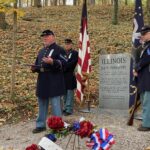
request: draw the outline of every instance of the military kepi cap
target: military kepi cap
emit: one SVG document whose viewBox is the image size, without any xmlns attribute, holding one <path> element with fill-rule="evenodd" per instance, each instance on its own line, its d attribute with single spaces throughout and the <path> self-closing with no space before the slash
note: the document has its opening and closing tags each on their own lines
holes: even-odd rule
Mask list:
<svg viewBox="0 0 150 150">
<path fill-rule="evenodd" d="M 50 30 L 44 30 L 41 35 L 41 36 L 54 35 L 54 32 Z"/>
<path fill-rule="evenodd" d="M 72 44 L 74 42 L 70 39 L 69 38 L 65 39 L 65 44 Z"/>
<path fill-rule="evenodd" d="M 150 26 L 148 25 L 146 25 L 142 27 L 141 31 L 141 35 L 144 35 L 148 32 L 150 32 Z"/>
</svg>

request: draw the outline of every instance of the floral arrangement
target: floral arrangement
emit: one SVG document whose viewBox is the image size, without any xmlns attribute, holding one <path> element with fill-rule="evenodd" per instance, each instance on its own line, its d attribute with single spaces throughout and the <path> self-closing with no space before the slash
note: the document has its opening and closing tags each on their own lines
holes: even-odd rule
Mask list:
<svg viewBox="0 0 150 150">
<path fill-rule="evenodd" d="M 47 124 L 49 128 L 57 131 L 58 130 L 60 130 L 64 128 L 64 123 L 61 117 L 53 116 L 49 118 L 48 117 Z"/>
<path fill-rule="evenodd" d="M 84 121 L 86 120 L 79 122 L 79 128 L 75 131 L 75 135 L 76 134 L 82 138 L 86 137 L 90 137 L 91 133 L 92 134 L 94 126 L 90 121 Z M 73 129 L 74 131 L 74 128 Z"/>
<path fill-rule="evenodd" d="M 86 145 L 88 145 L 86 146 L 92 148 L 92 150 L 98 150 L 96 149 L 101 150 L 109 150 L 111 147 L 115 142 L 113 138 L 113 135 L 109 133 L 110 132 L 106 129 L 100 129 L 99 131 L 92 133 L 91 137 L 90 135 L 90 139 L 89 143 L 88 140 Z"/>
<path fill-rule="evenodd" d="M 49 128 L 49 132 L 58 138 L 62 137 L 63 136 L 67 136 L 69 133 L 69 128 L 70 130 L 69 125 L 70 124 L 68 124 L 62 120 L 62 118 L 57 116 L 53 116 L 49 118 L 48 117 L 47 124 Z"/>
<path fill-rule="evenodd" d="M 107 129 L 103 128 L 96 130 L 96 126 L 91 122 L 82 118 L 77 122 L 78 121 L 73 122 L 73 124 L 69 124 L 63 121 L 61 117 L 53 116 L 49 118 L 48 117 L 47 124 L 50 130 L 48 131 L 51 133 L 44 136 L 54 142 L 56 142 L 57 139 L 63 136 L 67 136 L 69 134 L 74 134 L 80 137 L 80 138 L 84 138 L 86 137 L 90 139 L 86 142 L 86 145 L 89 149 L 94 150 L 110 150 L 110 149 L 115 142 L 113 136 Z M 32 145 L 26 148 L 26 150 L 45 150 L 41 147 L 36 145 L 37 144 L 32 144 Z"/>
</svg>

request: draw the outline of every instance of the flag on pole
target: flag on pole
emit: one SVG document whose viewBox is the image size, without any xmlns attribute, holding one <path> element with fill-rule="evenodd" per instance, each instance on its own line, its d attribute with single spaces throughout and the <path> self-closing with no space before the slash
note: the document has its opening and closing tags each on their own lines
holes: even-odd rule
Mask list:
<svg viewBox="0 0 150 150">
<path fill-rule="evenodd" d="M 88 33 L 87 16 L 87 7 L 86 0 L 84 0 L 82 9 L 81 24 L 79 40 L 79 52 L 78 56 L 77 73 L 77 77 L 76 75 L 77 82 L 77 86 L 76 95 L 79 102 L 83 101 L 84 92 L 84 88 L 87 82 L 87 77 L 91 70 L 91 65 L 90 50 L 90 46 Z"/>
<path fill-rule="evenodd" d="M 141 33 L 140 35 L 141 28 L 145 25 L 144 24 L 143 15 L 142 4 L 141 0 L 135 0 L 135 12 L 133 22 L 133 28 L 132 43 L 134 48 L 136 48 L 140 46 L 141 45 L 140 40 Z M 133 60 L 131 57 L 130 73 L 130 93 L 134 93 L 134 91 L 137 85 L 137 83 L 133 75 L 133 72 L 132 72 L 134 68 L 133 67 Z M 129 111 L 131 114 L 133 110 L 135 105 L 135 100 L 136 94 L 132 94 L 130 95 L 129 106 Z M 136 103 L 136 109 L 140 106 L 140 102 L 139 99 Z M 138 96 L 137 97 L 138 99 Z"/>
<path fill-rule="evenodd" d="M 143 15 L 142 4 L 141 0 L 135 0 L 135 12 L 133 22 L 133 29 L 132 42 L 134 47 L 137 47 L 141 45 L 140 40 L 141 33 L 140 35 L 141 28 L 145 25 L 144 24 Z"/>
</svg>

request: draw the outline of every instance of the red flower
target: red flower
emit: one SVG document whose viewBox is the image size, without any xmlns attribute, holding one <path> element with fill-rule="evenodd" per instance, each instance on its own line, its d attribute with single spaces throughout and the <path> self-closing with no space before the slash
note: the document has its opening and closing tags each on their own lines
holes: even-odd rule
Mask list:
<svg viewBox="0 0 150 150">
<path fill-rule="evenodd" d="M 51 116 L 53 117 L 48 118 L 47 123 L 48 127 L 55 130 L 59 130 L 63 128 L 64 126 L 64 122 L 63 122 L 61 117 L 55 116 Z"/>
<path fill-rule="evenodd" d="M 80 138 L 86 137 L 90 137 L 91 133 L 92 135 L 93 129 L 93 124 L 89 121 L 84 121 L 80 122 L 80 128 L 81 129 L 77 130 L 76 134 L 80 136 L 82 137 Z"/>
<path fill-rule="evenodd" d="M 39 150 L 38 146 L 36 144 L 32 144 L 32 145 L 27 147 L 26 150 Z"/>
</svg>

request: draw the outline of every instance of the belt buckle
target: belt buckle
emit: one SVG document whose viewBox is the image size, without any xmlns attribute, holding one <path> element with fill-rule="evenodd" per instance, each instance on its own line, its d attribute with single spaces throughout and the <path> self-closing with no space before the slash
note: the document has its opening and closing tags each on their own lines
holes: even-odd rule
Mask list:
<svg viewBox="0 0 150 150">
<path fill-rule="evenodd" d="M 40 72 L 44 72 L 44 68 L 42 68 L 44 67 L 40 68 Z"/>
</svg>

